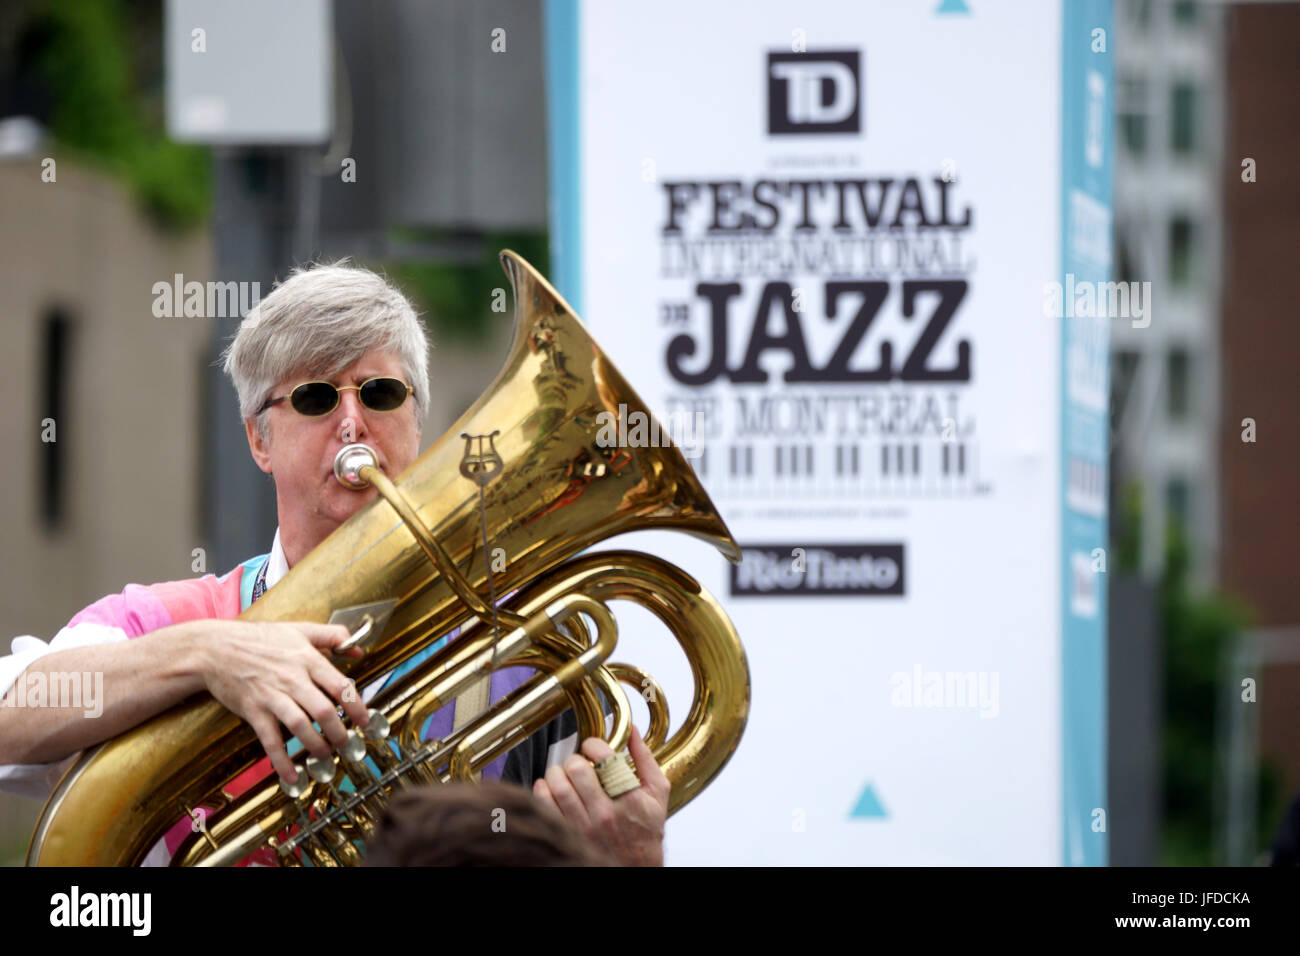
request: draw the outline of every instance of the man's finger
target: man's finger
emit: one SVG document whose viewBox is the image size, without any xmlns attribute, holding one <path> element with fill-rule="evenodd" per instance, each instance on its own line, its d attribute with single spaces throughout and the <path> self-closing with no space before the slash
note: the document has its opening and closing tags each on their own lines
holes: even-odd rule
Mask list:
<svg viewBox="0 0 1300 956">
<path fill-rule="evenodd" d="M 566 758 L 561 766 L 565 774 L 580 798 L 589 816 L 603 801 L 608 802 L 610 799 L 604 790 L 590 762 L 580 754 L 573 754 Z"/>
<path fill-rule="evenodd" d="M 320 624 L 313 622 L 295 622 L 295 624 L 315 647 L 324 650 L 335 648 L 349 639 L 350 633 L 347 628 L 341 625 Z M 358 656 L 361 652 L 360 648 L 353 648 Z"/>
<path fill-rule="evenodd" d="M 315 683 L 333 699 L 339 701 L 347 714 L 358 727 L 366 727 L 369 722 L 368 709 L 361 697 L 361 693 L 352 680 L 346 677 L 323 658 L 310 665 L 310 676 Z"/>
<path fill-rule="evenodd" d="M 318 726 L 323 736 L 327 738 L 333 748 L 340 750 L 347 745 L 348 732 L 337 712 L 337 705 L 308 680 L 295 684 L 293 696 L 296 702 Z"/>
<path fill-rule="evenodd" d="M 565 818 L 581 828 L 586 828 L 589 824 L 589 815 L 585 806 L 565 771 L 561 766 L 551 766 L 546 771 L 545 782 L 554 799 L 554 803 Z"/>
<path fill-rule="evenodd" d="M 593 762 L 598 763 L 614 755 L 614 752 L 606 740 L 596 737 L 590 737 L 582 741 L 581 752 Z"/>
<path fill-rule="evenodd" d="M 273 767 L 282 780 L 289 781 L 296 780 L 297 774 L 293 763 L 288 756 L 284 742 L 274 721 L 262 714 L 253 714 L 248 721 L 257 734 L 265 752 L 270 759 Z"/>
<path fill-rule="evenodd" d="M 544 778 L 539 778 L 534 782 L 533 789 L 534 796 L 544 805 L 548 807 L 558 815 L 563 816 Z"/>
<path fill-rule="evenodd" d="M 295 701 L 286 694 L 278 693 L 268 701 L 267 706 L 276 717 L 302 745 L 311 755 L 324 759 L 333 753 L 329 744 L 312 725 L 310 718 Z"/>
<path fill-rule="evenodd" d="M 647 786 L 653 791 L 666 795 L 671 789 L 671 783 L 656 762 L 652 753 L 641 737 L 635 723 L 632 727 L 629 751 L 635 764 L 637 774 L 643 786 Z"/>
</svg>

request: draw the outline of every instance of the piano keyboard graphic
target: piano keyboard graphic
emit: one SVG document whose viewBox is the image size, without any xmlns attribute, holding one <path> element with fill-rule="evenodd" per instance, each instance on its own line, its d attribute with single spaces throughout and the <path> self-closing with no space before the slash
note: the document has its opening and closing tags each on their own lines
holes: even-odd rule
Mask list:
<svg viewBox="0 0 1300 956">
<path fill-rule="evenodd" d="M 710 489 L 731 497 L 779 497 L 785 495 L 839 497 L 855 492 L 924 497 L 962 496 L 984 491 L 978 472 L 978 446 L 972 443 L 932 441 L 905 441 L 865 442 L 816 445 L 809 443 L 717 443 L 704 446 L 691 463 Z"/>
</svg>

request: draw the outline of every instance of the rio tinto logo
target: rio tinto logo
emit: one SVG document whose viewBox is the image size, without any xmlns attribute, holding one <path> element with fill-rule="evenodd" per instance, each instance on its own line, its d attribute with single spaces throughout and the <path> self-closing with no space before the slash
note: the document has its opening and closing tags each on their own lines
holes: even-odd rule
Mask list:
<svg viewBox="0 0 1300 956">
<path fill-rule="evenodd" d="M 801 53 L 768 52 L 768 130 L 769 134 L 828 133 L 861 133 L 859 51 L 810 51 Z"/>
<path fill-rule="evenodd" d="M 730 567 L 730 588 L 732 596 L 784 596 L 823 595 L 903 596 L 904 592 L 904 545 L 899 544 L 805 544 L 801 545 L 783 544 L 742 545 L 742 564 Z"/>
</svg>

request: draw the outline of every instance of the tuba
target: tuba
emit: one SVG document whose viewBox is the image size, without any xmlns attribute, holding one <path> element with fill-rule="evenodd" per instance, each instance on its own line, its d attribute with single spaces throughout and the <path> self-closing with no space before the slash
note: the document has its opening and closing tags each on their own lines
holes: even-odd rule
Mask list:
<svg viewBox="0 0 1300 956">
<path fill-rule="evenodd" d="M 737 632 L 718 602 L 688 574 L 653 555 L 628 551 L 580 552 L 616 534 L 656 528 L 684 531 L 712 543 L 733 563 L 741 557 L 736 543 L 680 450 L 667 441 L 624 448 L 608 439 L 610 419 L 644 412 L 644 405 L 552 286 L 522 257 L 505 250 L 500 257 L 516 296 L 513 337 L 505 367 L 477 402 L 399 477 L 385 476 L 364 444 L 345 447 L 335 461 L 336 477 L 354 487 L 372 486 L 379 492 L 241 616 L 242 620 L 343 622 L 363 654 L 334 660 L 355 687 L 364 687 L 409 661 L 417 661 L 369 701 L 369 725 L 350 728 L 347 747 L 325 760 L 310 758 L 295 784 L 271 775 L 235 796 L 222 789 L 264 756 L 252 728 L 208 695 L 200 695 L 84 753 L 59 782 L 38 820 L 26 859 L 29 865 L 139 865 L 156 841 L 188 816 L 196 825 L 172 855 L 172 865 L 229 866 L 258 851 L 282 865 L 356 865 L 389 797 L 400 787 L 477 779 L 483 768 L 570 707 L 583 737 L 600 736 L 621 753 L 633 723 L 624 684 L 644 698 L 650 714 L 645 740 L 672 785 L 669 814 L 683 807 L 720 772 L 739 742 L 749 711 L 749 673 Z M 648 609 L 676 639 L 692 667 L 695 697 L 680 727 L 670 737 L 667 701 L 651 677 L 632 665 L 609 661 L 618 639 L 609 601 L 630 600 Z M 494 670 L 526 666 L 533 676 L 491 707 L 484 700 Z M 458 724 L 441 740 L 420 738 L 428 717 L 455 699 Z M 427 650 L 456 626 L 462 633 L 430 655 Z M 626 767 L 615 766 L 609 780 L 627 779 Z"/>
</svg>

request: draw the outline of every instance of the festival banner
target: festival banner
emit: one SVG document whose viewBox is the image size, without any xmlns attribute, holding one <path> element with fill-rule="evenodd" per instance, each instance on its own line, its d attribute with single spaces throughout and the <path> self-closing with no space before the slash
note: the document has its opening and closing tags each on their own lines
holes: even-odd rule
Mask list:
<svg viewBox="0 0 1300 956">
<path fill-rule="evenodd" d="M 668 861 L 675 864 L 1104 864 L 1105 581 L 1094 554 L 1105 542 L 1106 322 L 1047 316 L 1044 289 L 1064 280 L 1103 281 L 1109 268 L 1109 4 L 964 2 L 663 3 L 644 5 L 554 0 L 547 9 L 554 273 L 557 285 L 692 462 L 744 551 L 744 563 L 731 567 L 704 543 L 657 531 L 616 542 L 660 553 L 698 577 L 734 618 L 750 659 L 753 705 L 744 739 L 717 781 L 669 822 Z M 622 638 L 677 703 L 690 699 L 691 676 L 674 645 L 647 616 L 626 615 Z"/>
</svg>

